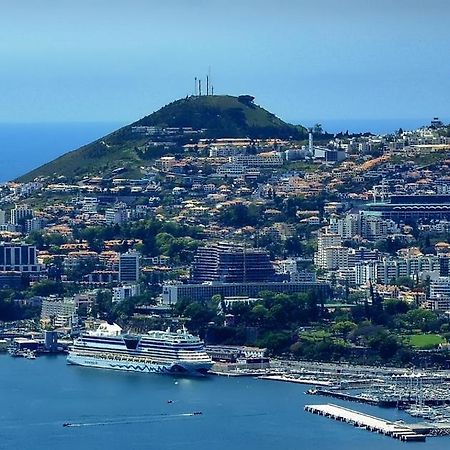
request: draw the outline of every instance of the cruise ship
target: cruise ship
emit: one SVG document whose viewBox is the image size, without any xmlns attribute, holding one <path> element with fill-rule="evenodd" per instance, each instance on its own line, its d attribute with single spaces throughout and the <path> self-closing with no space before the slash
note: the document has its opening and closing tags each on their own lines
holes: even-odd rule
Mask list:
<svg viewBox="0 0 450 450">
<path fill-rule="evenodd" d="M 207 354 L 203 343 L 199 338 L 188 333 L 184 327 L 176 332 L 166 331 L 151 331 L 142 336 L 123 334 L 121 327 L 116 324 L 101 323 L 97 330 L 84 333 L 77 339 L 69 350 L 67 362 L 71 364 L 100 368 L 151 373 L 181 374 L 194 375 L 205 375 L 214 363 Z"/>
</svg>

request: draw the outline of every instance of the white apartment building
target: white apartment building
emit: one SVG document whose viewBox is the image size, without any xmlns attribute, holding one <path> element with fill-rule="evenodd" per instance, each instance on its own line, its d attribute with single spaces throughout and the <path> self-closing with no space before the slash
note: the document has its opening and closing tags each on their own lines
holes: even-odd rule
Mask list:
<svg viewBox="0 0 450 450">
<path fill-rule="evenodd" d="M 358 235 L 360 235 L 361 231 L 360 217 L 359 214 L 348 214 L 341 218 L 335 216 L 331 217 L 329 227 L 331 231 L 339 235 L 344 239 L 350 239 Z"/>
<path fill-rule="evenodd" d="M 29 233 L 35 231 L 39 231 L 43 229 L 45 225 L 46 221 L 43 219 L 38 217 L 34 217 L 34 218 L 26 220 L 26 232 Z"/>
<path fill-rule="evenodd" d="M 378 278 L 377 272 L 378 266 L 377 261 L 369 261 L 367 262 L 360 262 L 356 263 L 353 269 L 354 275 L 354 281 L 356 286 L 367 285 L 369 281 L 376 282 Z"/>
<path fill-rule="evenodd" d="M 435 299 L 450 298 L 450 277 L 440 277 L 439 279 L 430 283 L 430 298 Z"/>
<path fill-rule="evenodd" d="M 319 268 L 326 270 L 334 270 L 342 268 L 348 268 L 348 248 L 344 247 L 327 247 L 316 253 L 318 256 L 316 264 Z"/>
<path fill-rule="evenodd" d="M 10 212 L 10 223 L 14 225 L 19 225 L 22 220 L 24 220 L 29 219 L 33 217 L 33 210 L 26 205 L 15 205 L 15 206 Z"/>
<path fill-rule="evenodd" d="M 126 285 L 115 287 L 113 289 L 113 295 L 112 299 L 113 303 L 119 302 L 139 295 L 140 294 L 140 290 L 139 285 L 135 284 L 131 285 Z"/>
<path fill-rule="evenodd" d="M 283 158 L 275 153 L 266 153 L 268 154 L 248 155 L 240 155 L 232 156 L 228 159 L 230 163 L 239 164 L 243 165 L 247 167 L 278 167 L 282 166 L 283 162 Z"/>
<path fill-rule="evenodd" d="M 370 280 L 386 285 L 391 283 L 391 281 L 401 277 L 408 277 L 413 278 L 418 277 L 424 273 L 439 273 L 439 269 L 440 265 L 438 256 L 429 255 L 427 256 L 409 257 L 399 258 L 385 257 L 379 260 L 373 259 L 360 260 L 353 265 L 349 263 L 348 271 L 354 271 L 350 279 L 354 280 L 354 284 L 358 286 L 367 284 Z"/>
<path fill-rule="evenodd" d="M 121 224 L 127 221 L 129 216 L 126 205 L 116 205 L 113 207 L 105 209 L 105 220 L 107 225 Z"/>
<path fill-rule="evenodd" d="M 209 148 L 209 158 L 226 157 L 235 156 L 241 153 L 242 153 L 242 148 L 235 147 L 231 146 L 213 146 Z"/>
<path fill-rule="evenodd" d="M 361 215 L 361 236 L 365 238 L 374 240 L 381 239 L 391 234 L 398 233 L 399 229 L 397 225 L 394 221 L 390 220 L 382 219 L 381 217 L 369 215 Z"/>
<path fill-rule="evenodd" d="M 331 231 L 329 227 L 325 227 L 318 232 L 318 249 L 314 258 L 315 264 L 318 268 L 327 270 L 336 269 L 343 267 L 347 267 L 348 257 L 348 249 L 343 247 L 342 246 L 342 237 L 338 234 Z"/>
<path fill-rule="evenodd" d="M 247 171 L 245 166 L 243 164 L 237 163 L 227 163 L 218 167 L 216 171 L 217 174 L 222 176 L 237 177 L 244 175 Z"/>
<path fill-rule="evenodd" d="M 41 320 L 52 320 L 55 327 L 62 327 L 71 326 L 77 324 L 78 320 L 76 303 L 73 299 L 69 299 L 65 298 L 64 300 L 47 299 L 43 300 L 42 305 L 41 316 Z"/>
<path fill-rule="evenodd" d="M 83 197 L 81 200 L 81 208 L 83 213 L 93 214 L 97 213 L 97 210 L 99 202 L 97 198 L 95 197 Z"/>
<path fill-rule="evenodd" d="M 347 214 L 343 217 L 332 216 L 330 220 L 330 228 L 333 232 L 339 234 L 344 239 L 351 239 L 358 235 L 369 240 L 374 240 L 381 239 L 391 234 L 398 233 L 399 229 L 397 225 L 394 221 L 381 218 L 377 216 L 364 214 Z"/>
<path fill-rule="evenodd" d="M 389 284 L 393 278 L 394 279 L 401 277 L 416 277 L 423 272 L 439 272 L 440 266 L 439 257 L 432 255 L 425 255 L 427 256 L 408 257 L 398 258 L 386 257 L 377 263 L 377 278 L 381 284 Z"/>
</svg>

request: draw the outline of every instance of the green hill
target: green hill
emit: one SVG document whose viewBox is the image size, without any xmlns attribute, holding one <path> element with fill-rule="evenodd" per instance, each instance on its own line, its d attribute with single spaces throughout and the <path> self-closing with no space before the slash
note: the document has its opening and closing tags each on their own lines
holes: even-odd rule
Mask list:
<svg viewBox="0 0 450 450">
<path fill-rule="evenodd" d="M 122 168 L 126 176 L 139 176 L 141 165 L 148 165 L 151 160 L 166 154 L 173 154 L 181 152 L 183 144 L 195 142 L 200 138 L 242 137 L 257 138 L 286 138 L 301 139 L 305 137 L 307 131 L 302 127 L 289 124 L 254 103 L 252 96 L 191 96 L 168 104 L 156 112 L 76 150 L 70 152 L 20 177 L 18 181 L 26 181 L 45 176 L 56 177 L 62 175 L 72 179 L 88 175 L 97 175 L 106 176 L 117 168 Z M 174 128 L 193 128 L 196 133 L 178 133 Z M 154 127 L 146 135 L 134 127 Z M 152 146 L 146 145 L 152 140 Z M 167 127 L 173 129 L 166 132 Z"/>
<path fill-rule="evenodd" d="M 135 124 L 147 126 L 164 125 L 170 127 L 179 127 L 188 126 L 198 129 L 207 128 L 206 137 L 216 138 L 223 137 L 247 137 L 254 138 L 281 137 L 285 138 L 292 137 L 298 137 L 304 133 L 304 129 L 286 123 L 268 111 L 254 104 L 252 96 L 242 96 L 238 97 L 228 96 L 204 96 L 200 97 L 191 97 L 173 102 L 154 113 L 140 120 Z"/>
</svg>

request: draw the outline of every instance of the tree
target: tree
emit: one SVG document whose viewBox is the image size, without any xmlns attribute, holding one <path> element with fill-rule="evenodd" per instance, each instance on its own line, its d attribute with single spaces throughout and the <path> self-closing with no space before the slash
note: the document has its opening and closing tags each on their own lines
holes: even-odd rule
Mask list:
<svg viewBox="0 0 450 450">
<path fill-rule="evenodd" d="M 437 317 L 435 313 L 429 310 L 421 308 L 417 308 L 409 311 L 403 316 L 407 324 L 411 330 L 416 329 L 420 329 L 423 331 L 431 331 L 433 327 L 436 323 Z"/>
<path fill-rule="evenodd" d="M 108 315 L 112 310 L 112 292 L 109 290 L 99 290 L 96 295 L 96 300 L 92 312 L 93 315 L 103 317 Z"/>
<path fill-rule="evenodd" d="M 78 260 L 72 269 L 66 272 L 67 276 L 70 280 L 78 281 L 82 281 L 84 276 L 92 272 L 97 268 L 98 260 L 96 257 L 88 257 L 90 258 L 85 258 Z"/>
<path fill-rule="evenodd" d="M 248 226 L 254 226 L 258 224 L 262 219 L 262 215 L 261 208 L 253 204 L 247 206 L 241 203 L 230 206 L 230 207 L 222 209 L 219 216 L 220 220 L 224 225 L 229 226 L 239 227 Z"/>
<path fill-rule="evenodd" d="M 64 293 L 64 287 L 62 283 L 50 280 L 43 280 L 32 285 L 30 290 L 32 295 L 47 297 L 51 295 L 55 295 L 62 296 Z"/>
<path fill-rule="evenodd" d="M 317 135 L 319 135 L 323 134 L 323 129 L 321 124 L 320 123 L 316 123 L 313 128 L 313 133 Z"/>
<path fill-rule="evenodd" d="M 331 329 L 334 333 L 341 334 L 345 336 L 346 336 L 357 328 L 357 326 L 354 322 L 346 320 L 345 321 L 341 321 L 336 323 L 337 324 L 332 325 Z"/>
<path fill-rule="evenodd" d="M 253 307 L 251 311 L 252 317 L 253 320 L 256 325 L 263 326 L 265 325 L 268 318 L 269 312 L 269 311 L 265 306 L 261 304 L 258 304 Z"/>
<path fill-rule="evenodd" d="M 188 325 L 192 330 L 198 332 L 202 328 L 206 326 L 206 324 L 214 319 L 216 315 L 216 311 L 214 311 L 205 304 L 198 302 L 192 302 L 188 304 L 184 310 L 183 315 L 191 319 Z"/>
<path fill-rule="evenodd" d="M 393 316 L 399 314 L 404 314 L 409 310 L 409 306 L 405 301 L 393 299 L 389 299 L 385 301 L 384 302 L 384 308 L 385 312 L 391 316 Z"/>
<path fill-rule="evenodd" d="M 382 359 L 387 359 L 392 358 L 400 347 L 400 346 L 395 336 L 391 334 L 384 330 L 381 330 L 368 338 L 368 344 L 372 349 L 377 350 L 379 354 Z"/>
<path fill-rule="evenodd" d="M 292 337 L 289 333 L 283 332 L 267 332 L 258 342 L 259 347 L 267 348 L 270 354 L 281 354 L 287 351 L 292 343 Z"/>
<path fill-rule="evenodd" d="M 247 106 L 254 106 L 253 103 L 255 97 L 250 95 L 241 95 L 239 96 L 238 97 L 238 101 L 243 104 Z"/>
</svg>

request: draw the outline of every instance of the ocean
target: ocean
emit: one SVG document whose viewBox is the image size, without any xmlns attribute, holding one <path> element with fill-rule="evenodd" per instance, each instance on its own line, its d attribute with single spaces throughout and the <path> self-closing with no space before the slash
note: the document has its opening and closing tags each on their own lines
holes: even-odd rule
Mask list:
<svg viewBox="0 0 450 450">
<path fill-rule="evenodd" d="M 314 125 L 318 123 L 322 125 L 323 130 L 330 133 L 337 133 L 349 131 L 351 133 L 360 133 L 371 132 L 375 134 L 382 134 L 395 133 L 400 127 L 404 130 L 413 130 L 430 124 L 431 118 L 417 119 L 405 118 L 407 119 L 398 118 L 400 119 L 321 119 L 302 121 L 296 121 L 293 123 L 300 123 L 307 127 L 314 127 Z M 448 120 L 443 120 L 443 123 L 448 123 Z"/>
<path fill-rule="evenodd" d="M 275 450 L 346 450 L 360 448 L 367 450 L 386 450 L 419 447 L 425 450 L 439 450 L 449 446 L 450 438 L 428 438 L 426 443 L 402 443 L 394 439 L 353 427 L 347 424 L 304 412 L 304 404 L 328 403 L 330 399 L 305 395 L 306 385 L 260 380 L 247 377 L 233 378 L 210 376 L 203 378 L 180 378 L 166 375 L 131 373 L 67 365 L 64 356 L 41 356 L 34 360 L 0 355 L 0 450 L 7 450 L 80 450 L 139 450 L 144 449 L 167 450 Z M 395 410 L 334 401 L 348 407 L 392 420 L 407 419 L 406 413 Z M 63 423 L 72 423 L 72 427 L 63 427 Z"/>
<path fill-rule="evenodd" d="M 125 124 L 112 122 L 104 123 L 92 122 L 88 123 L 26 123 L 22 124 L 16 123 L 12 124 L 0 123 L 0 182 L 9 181 L 69 151 L 73 150 L 113 131 Z"/>
<path fill-rule="evenodd" d="M 114 122 L 89 123 L 36 123 L 12 124 L 0 123 L 0 182 L 9 181 L 71 150 L 75 149 L 109 133 L 126 124 Z M 342 131 L 359 132 L 371 131 L 375 133 L 386 133 L 393 132 L 399 128 L 408 129 L 414 129 L 430 122 L 426 119 L 397 119 L 375 120 L 354 120 L 319 119 L 304 121 L 293 121 L 297 123 L 303 123 L 307 126 L 312 126 L 316 123 L 321 123 L 324 130 L 334 133 Z"/>
</svg>

